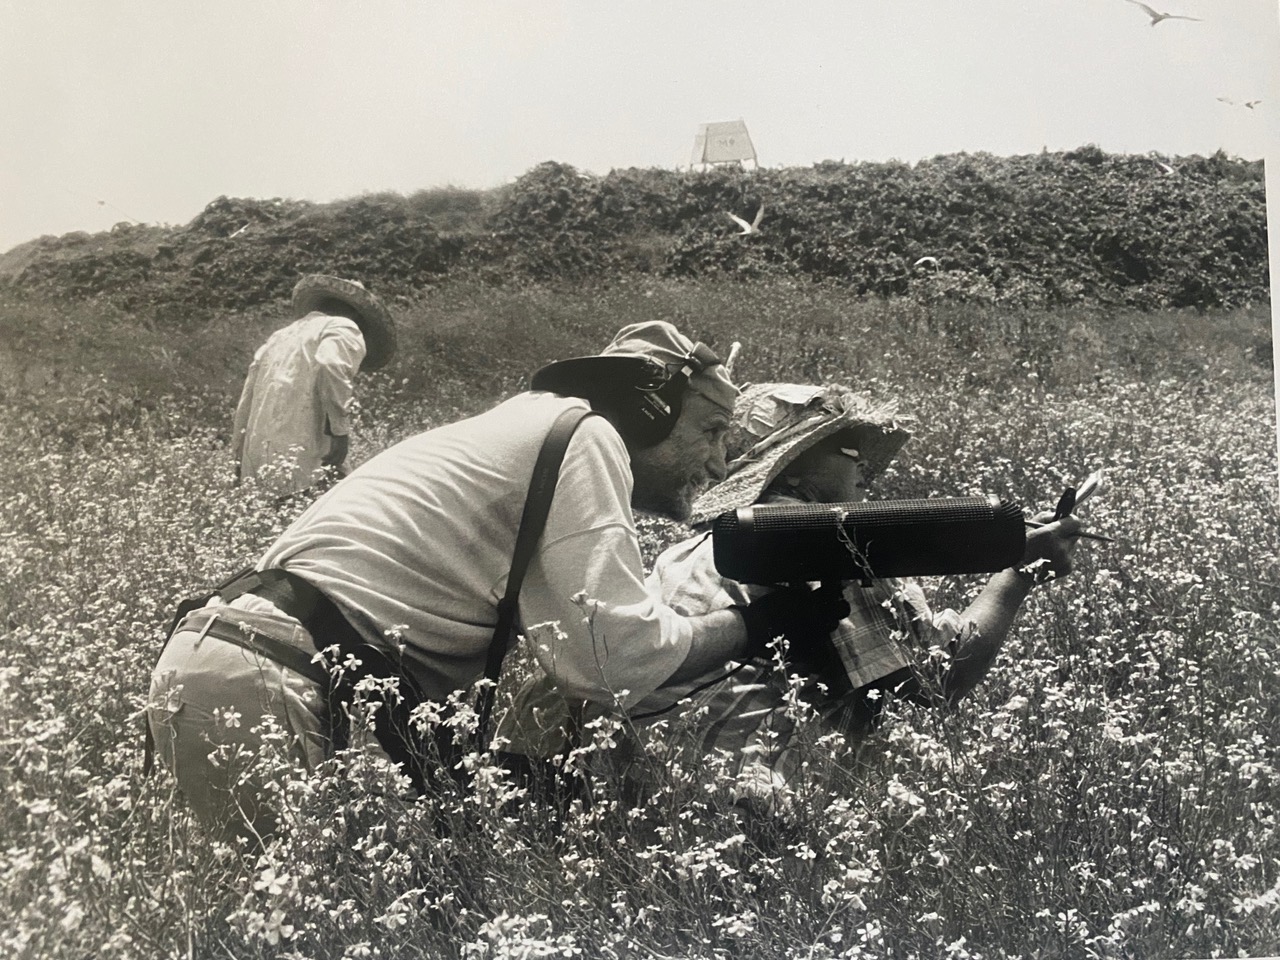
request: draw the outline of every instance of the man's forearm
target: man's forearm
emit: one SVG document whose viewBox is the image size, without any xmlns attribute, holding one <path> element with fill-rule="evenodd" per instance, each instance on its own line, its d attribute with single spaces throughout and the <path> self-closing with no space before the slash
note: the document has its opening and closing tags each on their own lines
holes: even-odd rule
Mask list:
<svg viewBox="0 0 1280 960">
<path fill-rule="evenodd" d="M 684 682 L 723 668 L 728 661 L 742 658 L 747 642 L 746 628 L 742 615 L 731 609 L 724 609 L 690 619 L 693 629 L 693 637 L 689 652 L 682 664 L 667 682 Z"/>
</svg>

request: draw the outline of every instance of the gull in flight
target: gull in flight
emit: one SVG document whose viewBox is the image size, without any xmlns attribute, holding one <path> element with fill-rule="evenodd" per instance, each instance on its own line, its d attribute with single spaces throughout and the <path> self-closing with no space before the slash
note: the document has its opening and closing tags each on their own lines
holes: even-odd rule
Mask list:
<svg viewBox="0 0 1280 960">
<path fill-rule="evenodd" d="M 1260 100 L 1252 100 L 1247 102 L 1243 105 L 1247 108 L 1252 110 L 1258 105 L 1263 102 Z"/>
<path fill-rule="evenodd" d="M 936 271 L 940 266 L 938 259 L 936 257 L 927 255 L 919 258 L 913 263 L 913 267 L 918 267 L 925 264 L 929 264 L 933 266 Z"/>
<path fill-rule="evenodd" d="M 740 227 L 740 235 L 748 235 L 760 232 L 759 227 L 764 211 L 763 203 L 758 210 L 751 224 L 731 212 L 726 214 Z"/>
<path fill-rule="evenodd" d="M 1148 5 L 1137 0 L 1129 0 L 1127 1 L 1142 8 L 1148 15 L 1151 19 L 1151 26 L 1154 27 L 1163 20 L 1172 19 L 1180 19 L 1201 22 L 1201 18 L 1197 18 L 1188 16 L 1171 14 L 1157 11 Z"/>
<path fill-rule="evenodd" d="M 1174 168 L 1168 164 L 1158 160 L 1152 160 L 1156 165 L 1160 167 L 1165 174 L 1170 176 L 1175 175 L 1176 172 Z"/>
</svg>

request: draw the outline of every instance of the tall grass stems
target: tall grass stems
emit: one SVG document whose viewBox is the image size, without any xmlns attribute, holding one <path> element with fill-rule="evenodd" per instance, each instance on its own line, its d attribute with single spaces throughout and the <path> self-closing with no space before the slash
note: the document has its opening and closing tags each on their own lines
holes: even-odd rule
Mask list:
<svg viewBox="0 0 1280 960">
<path fill-rule="evenodd" d="M 400 308 L 403 354 L 392 368 L 360 382 L 356 462 L 416 431 L 478 411 L 515 390 L 542 361 L 596 350 L 625 322 L 664 316 L 721 351 L 742 340 L 741 380 L 841 380 L 902 401 L 916 436 L 880 484 L 881 497 L 991 493 L 1042 505 L 1093 468 L 1106 467 L 1110 485 L 1085 516 L 1118 544 L 1084 543 L 1070 580 L 1033 593 L 990 677 L 967 702 L 941 713 L 892 704 L 883 730 L 858 746 L 801 719 L 805 766 L 785 799 L 786 816 L 743 819 L 728 803 L 727 777 L 715 762 L 674 752 L 659 732 L 646 748 L 657 785 L 639 797 L 606 776 L 551 829 L 552 808 L 513 789 L 483 756 L 472 758 L 479 786 L 469 794 L 445 782 L 426 802 L 404 803 L 395 773 L 355 751 L 321 778 L 292 774 L 270 746 L 260 758 L 291 814 L 287 837 L 259 855 L 212 841 L 196 827 L 167 775 L 140 777 L 140 713 L 165 622 L 177 598 L 250 562 L 305 504 L 278 507 L 251 486 L 234 487 L 225 431 L 250 351 L 280 318 L 267 311 L 193 324 L 184 341 L 163 340 L 128 315 L 13 300 L 0 307 L 7 361 L 0 435 L 0 907 L 0 953 L 14 957 L 839 957 L 1104 958 L 1262 955 L 1280 953 L 1280 571 L 1277 567 L 1277 471 L 1266 312 L 1119 314 L 1084 308 L 1047 312 L 858 300 L 822 286 L 641 282 L 605 288 L 512 290 L 447 284 Z M 963 604 L 981 584 L 977 578 L 928 582 L 938 606 Z M 649 557 L 680 530 L 646 521 L 642 536 Z M 603 749 L 627 732 L 605 722 L 590 730 L 585 751 Z M 500 694 L 527 668 L 518 655 Z"/>
</svg>

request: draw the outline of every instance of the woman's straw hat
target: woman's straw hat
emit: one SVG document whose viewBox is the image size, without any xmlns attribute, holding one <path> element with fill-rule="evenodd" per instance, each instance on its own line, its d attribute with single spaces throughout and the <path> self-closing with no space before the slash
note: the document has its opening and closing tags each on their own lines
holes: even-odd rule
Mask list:
<svg viewBox="0 0 1280 960">
<path fill-rule="evenodd" d="M 335 299 L 352 307 L 358 313 L 355 319 L 365 340 L 366 354 L 360 368 L 367 371 L 381 368 L 390 361 L 396 350 L 396 334 L 391 315 L 379 298 L 357 281 L 319 274 L 312 274 L 303 277 L 295 286 L 292 293 L 292 307 L 296 317 L 302 317 L 316 309 L 329 299 Z"/>
<path fill-rule="evenodd" d="M 704 493 L 695 503 L 690 523 L 697 525 L 713 519 L 722 512 L 755 503 L 790 463 L 822 440 L 839 433 L 847 433 L 867 474 L 880 473 L 911 436 L 895 418 L 892 404 L 875 404 L 867 396 L 837 385 L 822 386 L 768 383 L 751 385 L 743 389 L 737 403 L 729 441 L 727 478 Z"/>
</svg>

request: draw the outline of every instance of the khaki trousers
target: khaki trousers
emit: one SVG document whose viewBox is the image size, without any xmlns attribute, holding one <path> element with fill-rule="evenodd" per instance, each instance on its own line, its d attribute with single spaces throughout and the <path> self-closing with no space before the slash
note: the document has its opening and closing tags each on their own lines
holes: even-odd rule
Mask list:
<svg viewBox="0 0 1280 960">
<path fill-rule="evenodd" d="M 229 841 L 241 836 L 259 844 L 276 831 L 281 815 L 265 785 L 273 767 L 288 765 L 310 772 L 331 754 L 328 712 L 324 688 L 314 680 L 282 665 L 261 650 L 267 644 L 287 644 L 310 656 L 314 651 L 309 633 L 296 621 L 286 616 L 220 606 L 203 608 L 187 616 L 170 638 L 153 672 L 147 714 L 160 761 L 172 772 L 200 822 L 216 835 Z M 213 635 L 231 628 L 237 635 L 236 642 Z"/>
</svg>

